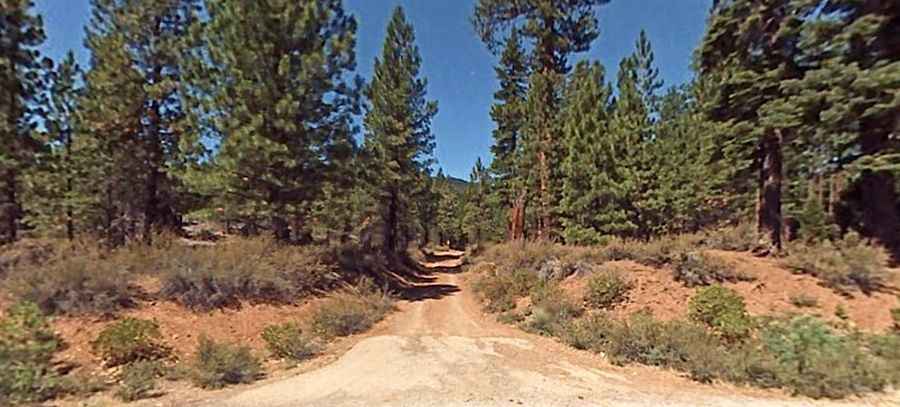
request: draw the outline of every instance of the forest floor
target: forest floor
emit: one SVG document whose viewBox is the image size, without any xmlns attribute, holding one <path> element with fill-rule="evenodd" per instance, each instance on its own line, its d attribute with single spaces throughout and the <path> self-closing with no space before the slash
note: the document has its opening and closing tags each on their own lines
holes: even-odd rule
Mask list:
<svg viewBox="0 0 900 407">
<path fill-rule="evenodd" d="M 517 405 L 540 406 L 777 406 L 900 405 L 900 397 L 896 393 L 834 402 L 790 397 L 783 393 L 720 384 L 711 386 L 696 383 L 669 371 L 639 366 L 619 367 L 610 365 L 599 355 L 573 349 L 550 338 L 538 336 L 501 324 L 482 312 L 464 274 L 459 273 L 463 262 L 461 252 L 438 252 L 422 265 L 429 272 L 418 277 L 407 299 L 398 304 L 399 310 L 366 334 L 351 337 L 333 347 L 326 356 L 307 362 L 292 370 L 258 383 L 214 392 L 175 391 L 159 399 L 143 401 L 146 406 L 264 406 L 498 406 Z"/>
</svg>

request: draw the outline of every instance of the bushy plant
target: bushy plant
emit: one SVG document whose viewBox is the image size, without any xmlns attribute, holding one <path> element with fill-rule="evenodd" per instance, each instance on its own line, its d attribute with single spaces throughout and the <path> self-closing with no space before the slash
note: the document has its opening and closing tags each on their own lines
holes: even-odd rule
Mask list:
<svg viewBox="0 0 900 407">
<path fill-rule="evenodd" d="M 673 261 L 673 271 L 675 279 L 690 287 L 703 286 L 715 283 L 750 280 L 751 278 L 734 271 L 732 267 L 724 261 L 714 256 L 700 252 L 681 252 Z"/>
<path fill-rule="evenodd" d="M 898 331 L 900 331 L 900 307 L 896 308 L 891 309 L 891 315 L 893 322 L 893 328 Z"/>
<path fill-rule="evenodd" d="M 106 258 L 98 257 L 89 254 L 81 255 L 76 254 L 69 256 L 57 256 L 39 266 L 26 266 L 13 269 L 6 284 L 11 294 L 17 299 L 34 303 L 47 313 L 76 315 L 81 314 L 112 314 L 123 308 L 134 305 L 133 294 L 130 286 L 134 273 L 129 264 L 123 262 L 120 257 L 112 256 Z"/>
<path fill-rule="evenodd" d="M 350 335 L 361 332 L 366 330 L 382 319 L 393 307 L 393 301 L 386 293 L 375 288 L 370 281 L 366 280 L 360 286 L 343 290 L 332 295 L 319 305 L 312 313 L 309 318 L 309 324 L 311 332 L 325 339 Z"/>
<path fill-rule="evenodd" d="M 172 351 L 163 343 L 159 325 L 154 321 L 131 318 L 126 318 L 109 325 L 103 329 L 95 340 L 91 342 L 92 351 L 101 358 L 106 366 L 116 366 L 141 361 L 157 360 L 167 358 Z"/>
<path fill-rule="evenodd" d="M 762 331 L 761 336 L 766 352 L 772 354 L 778 362 L 777 374 L 781 383 L 798 394 L 816 398 L 841 398 L 849 395 L 882 390 L 888 383 L 889 377 L 883 364 L 865 351 L 862 345 L 853 337 L 846 335 L 840 335 L 816 318 L 808 316 L 799 316 L 785 322 L 776 321 L 770 324 Z"/>
<path fill-rule="evenodd" d="M 611 308 L 627 299 L 628 292 L 632 289 L 632 284 L 624 277 L 622 273 L 616 270 L 608 268 L 603 268 L 588 279 L 586 292 L 584 298 L 585 303 L 592 308 Z"/>
<path fill-rule="evenodd" d="M 130 402 L 146 398 L 151 397 L 153 392 L 157 387 L 157 380 L 162 367 L 158 362 L 143 360 L 126 365 L 121 374 L 121 382 L 115 393 L 117 397 L 126 402 Z"/>
<path fill-rule="evenodd" d="M 306 334 L 298 324 L 294 323 L 283 323 L 285 324 L 270 325 L 263 330 L 261 336 L 266 343 L 268 349 L 275 357 L 282 358 L 294 361 L 301 361 L 312 357 L 321 351 L 321 345 L 313 338 Z"/>
<path fill-rule="evenodd" d="M 0 320 L 0 399 L 7 398 L 11 402 L 24 402 L 41 401 L 53 397 L 62 390 L 59 377 L 51 368 L 51 359 L 60 346 L 60 340 L 51 329 L 45 316 L 35 304 L 26 302 L 14 305 L 8 309 L 7 315 Z"/>
<path fill-rule="evenodd" d="M 750 334 L 753 327 L 752 320 L 747 312 L 743 298 L 736 291 L 717 285 L 701 288 L 691 299 L 689 303 L 689 317 L 693 320 L 704 324 L 712 329 L 723 338 L 729 341 L 736 341 L 746 339 Z"/>
<path fill-rule="evenodd" d="M 532 314 L 527 326 L 534 331 L 545 334 L 554 334 L 559 329 L 561 324 L 581 314 L 582 310 L 579 306 L 567 298 L 565 294 L 556 282 L 549 281 L 541 282 L 534 287 L 531 292 Z"/>
<path fill-rule="evenodd" d="M 473 289 L 483 299 L 486 309 L 491 312 L 505 312 L 514 308 L 516 300 L 528 294 L 539 280 L 536 272 L 523 269 L 502 269 L 496 266 L 482 267 L 482 272 L 477 275 L 473 282 Z"/>
<path fill-rule="evenodd" d="M 790 300 L 791 304 L 799 308 L 810 308 L 818 306 L 818 300 L 817 298 L 804 293 L 792 296 L 788 299 Z"/>
<path fill-rule="evenodd" d="M 756 249 L 759 244 L 759 235 L 755 226 L 749 223 L 742 223 L 735 226 L 724 227 L 707 233 L 704 239 L 704 246 L 713 249 L 732 251 L 750 251 Z"/>
<path fill-rule="evenodd" d="M 214 342 L 203 335 L 199 341 L 193 368 L 192 377 L 194 384 L 204 388 L 220 388 L 234 384 L 250 383 L 258 379 L 262 372 L 262 366 L 260 362 L 252 353 L 249 347 Z"/>
<path fill-rule="evenodd" d="M 820 279 L 832 288 L 841 289 L 848 287 L 857 287 L 864 292 L 870 292 L 874 290 L 886 280 L 889 275 L 886 266 L 888 259 L 888 255 L 884 249 L 864 241 L 856 233 L 850 232 L 842 239 L 833 243 L 829 241 L 807 245 L 801 244 L 790 247 L 790 251 L 784 262 L 790 268 L 798 272 L 812 275 Z"/>
<path fill-rule="evenodd" d="M 277 303 L 292 303 L 315 290 L 333 286 L 340 278 L 334 267 L 337 260 L 330 257 L 323 248 L 311 247 L 282 247 L 269 239 L 240 239 L 233 242 L 209 247 L 176 247 L 171 249 L 160 265 L 163 279 L 162 295 L 195 310 L 202 311 L 238 305 L 242 301 Z"/>
<path fill-rule="evenodd" d="M 577 349 L 590 350 L 597 352 L 602 352 L 607 345 L 609 333 L 616 321 L 611 320 L 608 316 L 598 313 L 590 313 L 584 317 L 565 322 L 559 331 L 559 335 L 563 342 Z"/>
</svg>

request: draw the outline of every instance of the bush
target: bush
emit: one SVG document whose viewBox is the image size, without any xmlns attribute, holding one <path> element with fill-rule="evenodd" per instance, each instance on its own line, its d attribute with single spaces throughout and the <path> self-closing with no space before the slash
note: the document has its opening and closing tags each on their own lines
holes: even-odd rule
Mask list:
<svg viewBox="0 0 900 407">
<path fill-rule="evenodd" d="M 559 331 L 559 335 L 563 342 L 577 349 L 590 350 L 597 352 L 603 352 L 608 343 L 609 332 L 613 329 L 615 322 L 605 315 L 597 313 L 592 313 L 582 318 L 566 321 Z"/>
<path fill-rule="evenodd" d="M 91 344 L 92 351 L 102 359 L 106 366 L 118 366 L 140 361 L 147 361 L 167 358 L 172 351 L 162 343 L 162 336 L 158 324 L 153 321 L 130 318 L 125 318 L 106 327 Z"/>
<path fill-rule="evenodd" d="M 121 374 L 121 383 L 115 394 L 117 397 L 126 402 L 130 402 L 150 397 L 152 396 L 152 392 L 157 388 L 157 379 L 161 371 L 162 367 L 158 362 L 152 361 L 139 361 L 126 365 Z"/>
<path fill-rule="evenodd" d="M 743 298 L 733 290 L 717 285 L 713 285 L 699 290 L 691 299 L 689 303 L 689 317 L 693 320 L 704 324 L 714 330 L 716 334 L 729 341 L 737 341 L 745 339 L 750 335 L 753 325 L 752 321 L 747 313 Z"/>
<path fill-rule="evenodd" d="M 269 351 L 276 357 L 296 361 L 301 361 L 312 357 L 321 351 L 321 345 L 305 334 L 300 326 L 295 323 L 284 323 L 286 324 L 272 325 L 265 328 L 261 335 L 266 344 Z"/>
<path fill-rule="evenodd" d="M 393 308 L 393 301 L 385 292 L 377 290 L 370 281 L 365 280 L 359 287 L 349 288 L 332 295 L 316 308 L 310 316 L 309 324 L 312 332 L 327 340 L 336 337 L 346 336 L 365 331 L 378 322 Z"/>
<path fill-rule="evenodd" d="M 527 321 L 527 327 L 539 333 L 554 335 L 559 329 L 561 324 L 581 314 L 582 309 L 568 299 L 557 283 L 550 281 L 539 283 L 532 291 L 531 295 L 532 309 L 531 319 Z"/>
<path fill-rule="evenodd" d="M 896 308 L 891 309 L 891 315 L 893 322 L 893 328 L 896 330 L 900 331 L 900 307 Z"/>
<path fill-rule="evenodd" d="M 807 294 L 801 294 L 790 297 L 790 303 L 799 308 L 810 308 L 818 306 L 818 298 L 814 297 Z"/>
<path fill-rule="evenodd" d="M 39 266 L 26 266 L 14 268 L 6 284 L 10 292 L 16 299 L 36 303 L 45 313 L 74 315 L 85 314 L 111 314 L 134 304 L 132 291 L 130 287 L 134 271 L 121 257 L 113 256 L 106 258 L 97 257 L 91 254 L 74 254 L 70 255 L 60 255 Z"/>
<path fill-rule="evenodd" d="M 699 252 L 685 252 L 678 255 L 673 262 L 673 270 L 675 279 L 682 282 L 689 287 L 704 286 L 719 282 L 729 282 L 749 280 L 752 279 L 733 271 L 731 266 L 722 260 L 714 256 Z"/>
<path fill-rule="evenodd" d="M 47 400 L 62 391 L 60 379 L 51 368 L 51 359 L 60 347 L 60 340 L 51 329 L 46 318 L 34 303 L 19 303 L 9 308 L 6 316 L 0 320 L 0 401 L 6 398 L 11 402 L 27 402 Z"/>
<path fill-rule="evenodd" d="M 627 295 L 633 286 L 620 272 L 607 268 L 592 276 L 588 279 L 587 291 L 584 298 L 586 304 L 592 308 L 611 308 L 627 299 Z"/>
<path fill-rule="evenodd" d="M 486 309 L 490 312 L 504 312 L 515 308 L 515 300 L 529 294 L 539 280 L 536 272 L 523 269 L 512 269 L 507 271 L 496 266 L 482 266 L 485 270 L 479 274 L 473 282 L 473 289 L 484 300 Z"/>
<path fill-rule="evenodd" d="M 815 276 L 831 287 L 839 290 L 854 286 L 866 293 L 873 291 L 889 276 L 886 266 L 888 259 L 888 255 L 884 249 L 861 240 L 858 234 L 848 233 L 843 239 L 833 243 L 826 240 L 820 244 L 802 245 L 795 245 L 790 247 L 789 254 L 784 261 L 788 267 L 798 272 Z"/>
<path fill-rule="evenodd" d="M 334 266 L 337 262 L 321 247 L 282 247 L 269 239 L 243 239 L 210 247 L 173 247 L 160 265 L 163 275 L 163 286 L 160 292 L 164 297 L 178 302 L 191 309 L 201 311 L 238 305 L 242 301 L 288 304 L 319 289 L 330 288 L 340 280 Z"/>
<path fill-rule="evenodd" d="M 215 342 L 204 336 L 200 338 L 193 368 L 193 382 L 197 385 L 204 388 L 221 388 L 228 385 L 250 383 L 258 379 L 262 371 L 262 366 L 260 362 L 251 352 L 250 348 L 245 346 L 238 346 Z"/>
<path fill-rule="evenodd" d="M 731 226 L 719 229 L 708 233 L 704 239 L 704 246 L 714 249 L 729 251 L 751 251 L 755 249 L 759 246 L 759 236 L 755 226 L 749 223 L 742 223 L 735 226 Z"/>
<path fill-rule="evenodd" d="M 777 377 L 782 384 L 792 389 L 795 393 L 815 398 L 839 398 L 871 391 L 880 391 L 888 385 L 889 376 L 883 362 L 866 353 L 862 344 L 853 337 L 839 335 L 820 320 L 807 316 L 800 316 L 785 322 L 775 322 L 766 327 L 761 335 L 766 351 L 774 356 L 778 363 Z"/>
</svg>

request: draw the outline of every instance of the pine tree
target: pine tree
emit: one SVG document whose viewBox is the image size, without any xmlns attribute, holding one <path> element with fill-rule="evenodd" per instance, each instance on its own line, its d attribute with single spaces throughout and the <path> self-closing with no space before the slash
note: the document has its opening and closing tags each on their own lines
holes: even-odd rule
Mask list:
<svg viewBox="0 0 900 407">
<path fill-rule="evenodd" d="M 266 218 L 276 238 L 283 241 L 309 235 L 310 214 L 329 186 L 336 195 L 354 173 L 345 162 L 354 158 L 352 115 L 358 111 L 358 87 L 348 76 L 355 68 L 356 20 L 344 12 L 341 0 L 315 1 L 278 1 L 272 2 L 211 0 L 205 3 L 210 19 L 199 33 L 191 70 L 191 99 L 201 113 L 194 117 L 203 133 L 216 139 L 219 145 L 209 175 L 218 180 L 216 189 L 207 193 L 218 196 L 227 213 L 246 224 L 251 232 Z M 204 183 L 202 173 L 195 182 Z M 200 145 L 200 139 L 195 139 L 193 145 Z"/>
<path fill-rule="evenodd" d="M 92 18 L 88 27 L 86 43 L 92 55 L 91 70 L 87 73 L 85 94 L 82 102 L 85 136 L 83 151 L 92 162 L 93 212 L 98 213 L 102 227 L 112 242 L 140 234 L 146 243 L 150 242 L 157 227 L 176 227 L 180 226 L 181 187 L 169 170 L 184 161 L 179 146 L 186 129 L 185 108 L 182 102 L 183 70 L 182 58 L 187 34 L 198 12 L 197 0 L 169 0 L 149 2 L 137 2 L 118 0 L 92 0 Z"/>
<path fill-rule="evenodd" d="M 757 182 L 757 225 L 762 239 L 761 244 L 766 252 L 774 253 L 781 250 L 782 216 L 783 146 L 791 141 L 800 113 L 794 104 L 787 103 L 787 97 L 781 84 L 802 77 L 802 68 L 797 62 L 799 35 L 804 10 L 790 0 L 763 2 L 747 0 L 714 1 L 713 14 L 699 52 L 700 67 L 703 73 L 715 72 L 723 76 L 723 96 L 711 114 L 718 121 L 732 123 L 732 138 L 724 142 L 733 145 L 735 150 L 743 151 L 745 164 L 735 163 L 740 166 L 746 165 L 758 171 Z"/>
<path fill-rule="evenodd" d="M 533 60 L 536 65 L 532 71 L 529 89 L 529 100 L 526 106 L 526 116 L 530 118 L 528 139 L 533 150 L 527 155 L 534 160 L 536 171 L 534 179 L 538 204 L 538 238 L 553 238 L 556 232 L 555 207 L 559 199 L 559 168 L 562 157 L 558 118 L 560 108 L 559 98 L 565 75 L 569 70 L 568 59 L 571 54 L 588 50 L 592 41 L 599 35 L 598 21 L 594 10 L 610 0 L 580 0 L 561 2 L 553 0 L 479 0 L 475 7 L 473 23 L 482 39 L 493 52 L 504 42 L 503 34 L 512 31 L 533 42 Z"/>
<path fill-rule="evenodd" d="M 40 143 L 34 137 L 35 106 L 41 92 L 40 71 L 43 64 L 36 49 L 45 39 L 41 17 L 33 15 L 33 4 L 31 0 L 3 0 L 0 4 L 0 81 L 0 154 L 0 227 L 0 244 L 17 240 L 20 220 L 23 214 L 21 196 L 22 186 L 21 175 L 33 162 Z"/>
<path fill-rule="evenodd" d="M 433 161 L 434 137 L 430 128 L 432 118 L 437 112 L 437 103 L 426 99 L 427 80 L 420 77 L 421 58 L 417 47 L 412 26 L 407 22 L 403 9 L 397 6 L 388 26 L 382 56 L 375 60 L 374 74 L 367 93 L 370 105 L 364 119 L 366 131 L 365 148 L 371 160 L 369 164 L 372 186 L 377 192 L 383 230 L 383 249 L 392 254 L 406 248 L 402 244 L 403 232 L 402 225 L 413 223 L 413 194 L 422 184 Z"/>
<path fill-rule="evenodd" d="M 494 176 L 495 195 L 492 199 L 497 200 L 500 207 L 510 209 L 510 214 L 519 213 L 524 215 L 525 200 L 521 198 L 525 184 L 521 176 L 524 170 L 521 166 L 521 140 L 526 119 L 523 110 L 527 93 L 528 69 L 525 52 L 517 34 L 513 32 L 507 41 L 498 66 L 494 68 L 501 88 L 493 95 L 496 102 L 491 108 L 491 116 L 497 127 L 492 133 L 494 140 L 491 150 L 494 158 L 491 164 L 491 171 Z M 508 238 L 512 240 L 523 238 L 518 231 L 524 231 L 524 216 L 509 216 Z M 519 224 L 513 225 L 517 220 Z"/>
<path fill-rule="evenodd" d="M 655 66 L 655 57 L 651 43 L 645 31 L 641 29 L 633 56 L 637 80 L 637 87 L 640 92 L 647 110 L 652 114 L 658 113 L 659 108 L 659 97 L 658 93 L 662 88 L 664 84 L 659 77 L 659 70 Z"/>
<path fill-rule="evenodd" d="M 26 222 L 40 231 L 50 232 L 64 228 L 64 234 L 70 241 L 74 238 L 76 231 L 76 209 L 82 206 L 76 188 L 76 182 L 79 177 L 78 161 L 74 149 L 78 110 L 78 99 L 81 95 L 81 89 L 78 84 L 82 74 L 81 69 L 75 59 L 74 53 L 70 51 L 55 70 L 50 71 L 47 79 L 48 95 L 44 109 L 44 126 L 46 130 L 41 141 L 44 146 L 39 157 L 38 163 L 27 172 L 28 196 L 24 203 L 28 216 Z"/>
<path fill-rule="evenodd" d="M 468 242 L 474 244 L 480 244 L 495 238 L 497 234 L 494 223 L 495 219 L 490 200 L 491 180 L 490 175 L 479 157 L 476 162 L 471 172 L 469 186 L 465 194 L 462 224 Z"/>
</svg>

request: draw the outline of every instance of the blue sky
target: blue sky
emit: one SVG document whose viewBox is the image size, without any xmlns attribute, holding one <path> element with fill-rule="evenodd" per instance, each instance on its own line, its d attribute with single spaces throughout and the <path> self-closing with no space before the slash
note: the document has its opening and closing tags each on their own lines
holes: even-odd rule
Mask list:
<svg viewBox="0 0 900 407">
<path fill-rule="evenodd" d="M 437 140 L 436 157 L 447 174 L 466 179 L 477 157 L 490 162 L 491 131 L 495 127 L 488 114 L 497 85 L 492 67 L 497 61 L 479 40 L 468 20 L 476 0 L 345 0 L 345 7 L 356 16 L 359 23 L 358 42 L 358 72 L 366 78 L 370 77 L 374 58 L 380 52 L 386 26 L 393 8 L 398 4 L 404 7 L 415 29 L 423 60 L 423 73 L 429 80 L 429 97 L 439 101 L 439 113 L 432 124 Z M 579 58 L 599 59 L 607 68 L 609 79 L 613 78 L 620 59 L 631 53 L 640 30 L 645 28 L 653 45 L 658 66 L 667 85 L 683 83 L 691 78 L 690 63 L 692 53 L 703 33 L 711 0 L 615 0 L 600 9 L 601 35 L 590 51 Z M 89 0 L 36 0 L 37 9 L 43 15 L 48 37 L 43 49 L 47 55 L 57 60 L 72 48 L 85 66 L 90 56 L 83 47 L 84 27 L 90 16 Z"/>
</svg>

